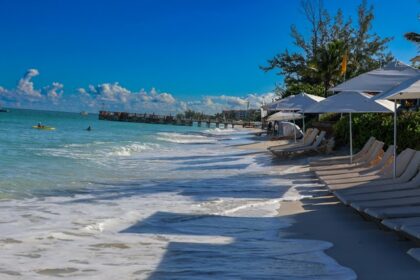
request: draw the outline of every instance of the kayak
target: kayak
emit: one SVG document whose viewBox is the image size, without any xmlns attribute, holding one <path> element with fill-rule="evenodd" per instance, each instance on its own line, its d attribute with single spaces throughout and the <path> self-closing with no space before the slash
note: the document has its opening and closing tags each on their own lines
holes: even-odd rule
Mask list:
<svg viewBox="0 0 420 280">
<path fill-rule="evenodd" d="M 55 129 L 54 127 L 46 126 L 39 127 L 37 126 L 33 126 L 31 127 L 35 129 L 46 130 L 55 130 Z"/>
</svg>

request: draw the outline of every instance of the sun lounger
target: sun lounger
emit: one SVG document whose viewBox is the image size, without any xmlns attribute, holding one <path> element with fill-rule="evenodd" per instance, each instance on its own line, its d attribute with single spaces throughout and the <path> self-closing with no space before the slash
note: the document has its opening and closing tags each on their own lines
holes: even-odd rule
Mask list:
<svg viewBox="0 0 420 280">
<path fill-rule="evenodd" d="M 359 211 L 363 211 L 364 209 L 373 208 L 390 207 L 409 206 L 413 206 L 420 205 L 420 196 L 418 195 L 416 196 L 408 197 L 384 199 L 380 200 L 375 200 L 356 202 L 351 203 L 350 206 L 355 209 Z"/>
<path fill-rule="evenodd" d="M 383 225 L 392 230 L 396 231 L 400 231 L 401 227 L 411 225 L 420 225 L 420 217 L 410 217 L 408 218 L 404 218 L 390 219 L 386 219 L 381 222 Z"/>
<path fill-rule="evenodd" d="M 388 185 L 389 188 L 385 191 L 380 191 L 384 189 L 377 187 L 372 188 L 379 188 L 374 192 L 358 194 L 340 194 L 334 193 L 344 204 L 361 203 L 368 201 L 373 201 L 385 199 L 398 198 L 410 197 L 415 196 L 420 196 L 420 184 L 409 184 L 409 182 L 405 184 Z M 410 186 L 412 188 L 406 188 Z"/>
<path fill-rule="evenodd" d="M 313 143 L 312 145 L 299 147 L 292 148 L 279 150 L 272 151 L 274 155 L 281 157 L 286 156 L 292 154 L 304 153 L 312 151 L 314 151 L 318 152 L 321 145 L 321 143 L 325 138 L 326 131 L 321 131 L 321 132 Z"/>
<path fill-rule="evenodd" d="M 412 161 L 413 163 L 408 166 L 404 172 L 400 177 L 386 179 L 368 182 L 364 184 L 359 185 L 344 189 L 336 190 L 335 189 L 334 193 L 339 194 L 347 194 L 347 195 L 368 193 L 380 191 L 388 191 L 398 189 L 407 189 L 416 187 L 420 182 L 420 165 L 416 168 L 415 164 L 416 160 L 418 163 L 418 154 L 416 154 Z"/>
<path fill-rule="evenodd" d="M 411 237 L 413 237 L 415 239 L 420 241 L 420 225 L 409 225 L 401 227 L 400 231 L 404 232 L 405 233 Z"/>
<path fill-rule="evenodd" d="M 410 175 L 411 171 L 410 169 L 407 169 L 401 177 L 394 179 L 380 180 L 381 183 L 378 184 L 362 185 L 356 187 L 334 191 L 334 194 L 342 203 L 347 204 L 358 201 L 374 200 L 377 196 L 379 200 L 382 196 L 382 193 L 392 193 L 398 191 L 407 191 L 420 188 L 420 171 L 418 171 L 416 175 L 409 181 L 403 182 L 398 182 L 398 180 L 405 179 L 405 175 Z M 404 195 L 402 192 L 399 196 Z"/>
<path fill-rule="evenodd" d="M 368 152 L 356 162 L 351 163 L 353 164 L 348 163 L 336 164 L 325 166 L 321 166 L 311 167 L 310 170 L 315 172 L 320 171 L 341 170 L 346 170 L 344 169 L 359 167 L 378 159 L 378 157 L 382 156 L 383 152 L 382 148 L 384 145 L 384 143 L 380 141 L 375 140 Z"/>
<path fill-rule="evenodd" d="M 351 199 L 347 198 L 347 203 L 350 203 L 351 207 L 359 211 L 361 211 L 366 208 L 381 207 L 401 206 L 416 205 L 420 204 L 420 182 L 417 180 L 412 180 L 412 183 L 414 183 L 415 188 L 407 189 L 402 189 L 382 192 L 378 192 L 367 194 L 357 195 L 353 195 Z M 415 165 L 418 170 L 420 164 L 420 160 L 414 160 L 410 165 Z M 397 185 L 398 187 L 398 182 L 393 186 Z"/>
<path fill-rule="evenodd" d="M 353 187 L 359 185 L 366 184 L 373 181 L 378 180 L 378 183 L 380 183 L 380 180 L 389 179 L 393 177 L 393 163 L 380 172 L 380 174 L 360 177 L 350 178 L 338 180 L 331 180 L 327 181 L 327 187 L 331 190 L 335 190 Z M 411 149 L 405 149 L 401 154 L 396 157 L 397 164 L 396 177 L 400 177 L 404 172 L 410 163 L 411 158 L 416 154 L 416 151 Z M 415 166 L 411 169 L 415 172 L 418 170 Z"/>
<path fill-rule="evenodd" d="M 292 143 L 288 144 L 273 146 L 268 148 L 269 151 L 294 147 L 299 147 L 303 146 L 310 145 L 315 141 L 315 139 L 319 132 L 319 130 L 315 128 L 311 129 L 308 129 L 303 140 L 296 143 Z M 307 137 L 306 135 L 307 133 Z"/>
<path fill-rule="evenodd" d="M 338 164 L 349 163 L 350 159 L 350 156 L 338 156 L 334 157 L 331 157 L 322 159 L 315 161 L 310 162 L 310 166 L 312 167 L 329 165 Z M 375 141 L 375 137 L 370 137 L 363 147 L 357 154 L 353 155 L 353 162 L 356 162 L 368 152 Z"/>
<path fill-rule="evenodd" d="M 419 262 L 420 262 L 420 248 L 410 248 L 412 249 L 408 250 L 407 254 L 408 254 Z"/>
<path fill-rule="evenodd" d="M 373 175 L 379 172 L 393 162 L 393 145 L 390 145 L 387 150 L 382 156 L 379 161 L 372 161 L 364 165 L 360 166 L 351 167 L 347 169 L 343 169 L 323 171 L 317 171 L 316 173 L 319 178 L 323 180 L 339 179 L 350 178 L 356 176 L 360 176 Z M 371 163 L 375 163 L 372 165 Z"/>
<path fill-rule="evenodd" d="M 401 218 L 414 217 L 420 217 L 420 206 L 415 206 L 393 207 L 370 208 L 365 209 L 364 212 L 365 213 L 374 218 L 382 220 L 387 219 Z"/>
</svg>

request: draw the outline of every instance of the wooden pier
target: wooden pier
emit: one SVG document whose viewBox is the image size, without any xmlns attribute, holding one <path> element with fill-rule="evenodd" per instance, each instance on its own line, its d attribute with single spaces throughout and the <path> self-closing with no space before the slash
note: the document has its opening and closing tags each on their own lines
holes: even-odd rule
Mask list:
<svg viewBox="0 0 420 280">
<path fill-rule="evenodd" d="M 196 125 L 200 127 L 203 126 L 209 127 L 214 126 L 218 128 L 221 127 L 226 128 L 230 127 L 233 128 L 237 125 L 244 126 L 245 123 L 242 121 L 224 120 L 204 118 L 202 119 L 194 119 L 178 118 L 174 116 L 169 115 L 143 114 L 135 113 L 119 112 L 103 111 L 99 111 L 99 120 L 142 123 L 171 125 L 190 126 Z"/>
</svg>

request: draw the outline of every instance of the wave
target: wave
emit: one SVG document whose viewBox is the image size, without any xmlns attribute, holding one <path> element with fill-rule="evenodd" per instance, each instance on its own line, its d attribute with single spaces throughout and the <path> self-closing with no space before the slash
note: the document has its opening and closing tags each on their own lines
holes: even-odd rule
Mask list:
<svg viewBox="0 0 420 280">
<path fill-rule="evenodd" d="M 160 148 L 160 144 L 150 143 L 124 143 L 102 142 L 93 142 L 95 143 L 75 144 L 67 144 L 60 147 L 54 148 L 44 148 L 37 154 L 44 156 L 62 157 L 74 159 L 101 161 L 107 160 L 111 157 L 128 157 L 140 153 L 144 151 L 153 150 Z"/>
<path fill-rule="evenodd" d="M 156 134 L 158 135 L 157 139 L 163 141 L 181 144 L 212 144 L 217 142 L 217 139 L 212 138 L 202 134 L 190 134 L 172 133 L 162 132 Z"/>
<path fill-rule="evenodd" d="M 139 153 L 143 151 L 150 150 L 154 150 L 160 147 L 159 146 L 158 144 L 147 143 L 139 144 L 134 143 L 134 144 L 127 145 L 119 147 L 114 148 L 112 152 L 108 153 L 108 155 L 123 156 L 130 156 L 135 153 Z"/>
</svg>

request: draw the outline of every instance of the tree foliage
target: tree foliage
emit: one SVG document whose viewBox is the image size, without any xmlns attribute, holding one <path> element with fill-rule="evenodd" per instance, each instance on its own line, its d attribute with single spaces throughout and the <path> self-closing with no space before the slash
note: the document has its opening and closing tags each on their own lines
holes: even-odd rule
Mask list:
<svg viewBox="0 0 420 280">
<path fill-rule="evenodd" d="M 415 32 L 409 32 L 405 34 L 404 33 L 404 37 L 408 40 L 418 44 L 420 43 L 420 34 Z"/>
<path fill-rule="evenodd" d="M 299 32 L 296 26 L 291 25 L 291 34 L 298 51 L 294 52 L 285 51 L 268 60 L 268 65 L 260 67 L 265 71 L 277 70 L 279 75 L 284 75 L 284 88 L 276 90 L 284 96 L 295 94 L 304 91 L 311 94 L 325 96 L 329 88 L 341 82 L 346 78 L 351 78 L 365 72 L 376 68 L 392 59 L 391 55 L 386 53 L 387 43 L 393 38 L 382 38 L 372 31 L 372 22 L 374 18 L 373 6 L 368 7 L 365 0 L 358 7 L 357 19 L 354 23 L 351 17 L 346 19 L 340 9 L 333 17 L 323 6 L 322 0 L 302 0 L 301 7 L 310 28 L 310 35 L 306 37 Z M 344 78 L 341 72 L 341 64 L 345 55 L 347 59 L 347 70 Z"/>
<path fill-rule="evenodd" d="M 388 144 L 393 144 L 393 114 L 381 114 L 367 113 L 365 114 L 354 114 L 352 118 L 353 140 L 353 145 L 356 150 L 361 148 L 370 136 L 373 136 L 382 141 Z M 417 140 L 420 139 L 420 112 L 413 112 L 403 111 L 398 114 L 397 129 L 397 149 L 399 153 L 406 148 L 410 148 L 420 150 L 420 142 Z M 349 120 L 347 114 L 334 125 L 334 134 L 338 144 L 349 144 Z"/>
</svg>

